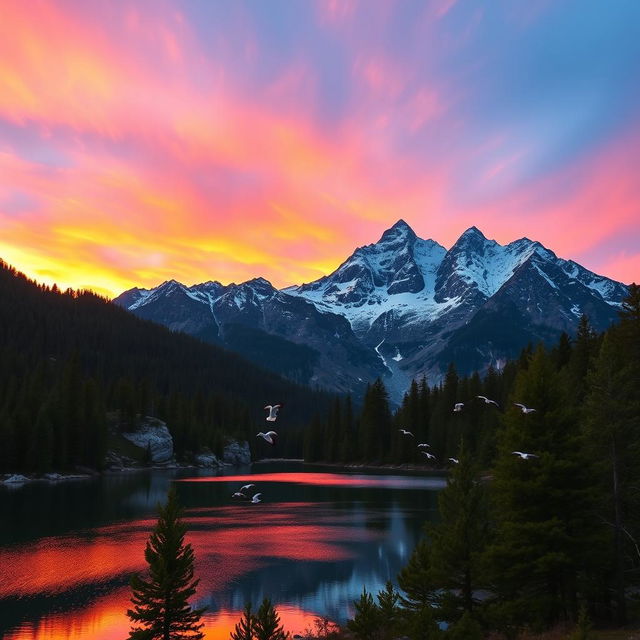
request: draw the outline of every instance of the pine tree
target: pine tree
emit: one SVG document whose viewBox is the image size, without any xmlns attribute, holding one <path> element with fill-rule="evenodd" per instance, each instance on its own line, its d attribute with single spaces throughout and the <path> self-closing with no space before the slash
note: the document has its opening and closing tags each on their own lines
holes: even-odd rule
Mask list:
<svg viewBox="0 0 640 640">
<path fill-rule="evenodd" d="M 380 622 L 380 632 L 379 637 L 383 639 L 389 639 L 397 637 L 398 630 L 401 623 L 401 612 L 399 604 L 399 594 L 394 588 L 391 582 L 387 582 L 385 588 L 377 593 L 377 607 L 379 612 Z"/>
<path fill-rule="evenodd" d="M 245 606 L 243 616 L 235 626 L 234 630 L 230 636 L 231 640 L 254 640 L 254 634 L 256 623 L 256 617 L 254 613 L 253 615 L 251 602 L 247 602 Z"/>
<path fill-rule="evenodd" d="M 501 616 L 506 624 L 546 626 L 556 621 L 573 619 L 577 610 L 576 597 L 578 572 L 586 560 L 593 530 L 593 502 L 586 469 L 580 453 L 577 420 L 568 403 L 567 394 L 554 363 L 543 347 L 539 345 L 527 368 L 518 374 L 512 399 L 537 410 L 526 416 L 516 407 L 510 406 L 504 417 L 505 427 L 500 436 L 500 448 L 491 488 L 494 499 L 496 530 L 487 553 L 487 565 L 494 579 L 493 588 L 500 596 Z M 531 452 L 538 457 L 527 460 L 520 459 L 513 451 Z"/>
<path fill-rule="evenodd" d="M 635 568 L 637 574 L 640 559 L 634 547 L 640 536 L 640 522 L 637 515 L 640 507 L 637 490 L 632 489 L 640 480 L 640 400 L 633 370 L 639 364 L 629 357 L 632 348 L 615 332 L 610 332 L 605 337 L 593 369 L 588 377 L 589 390 L 585 403 L 585 442 L 601 487 L 600 515 L 603 521 L 610 524 L 612 547 L 614 580 L 613 589 L 616 604 L 614 613 L 617 624 L 624 624 L 627 618 L 625 593 L 628 573 Z M 629 542 L 631 552 L 627 553 Z"/>
<path fill-rule="evenodd" d="M 446 487 L 438 496 L 438 503 L 440 518 L 439 522 L 429 527 L 428 533 L 432 543 L 431 555 L 432 561 L 432 579 L 443 589 L 440 604 L 442 619 L 450 621 L 456 620 L 465 612 L 471 613 L 475 607 L 474 594 L 480 587 L 481 568 L 480 563 L 488 538 L 488 511 L 485 487 L 481 481 L 479 471 L 462 442 L 458 452 L 458 464 L 454 465 Z"/>
<path fill-rule="evenodd" d="M 192 608 L 188 601 L 195 593 L 199 580 L 194 578 L 194 554 L 191 545 L 184 542 L 186 528 L 180 519 L 181 513 L 175 489 L 170 489 L 165 507 L 159 507 L 158 521 L 146 545 L 145 558 L 149 566 L 149 578 L 145 579 L 136 574 L 131 579 L 133 609 L 127 610 L 127 615 L 136 626 L 132 627 L 129 637 L 136 640 L 201 640 L 205 635 L 199 631 L 203 625 L 199 620 L 205 608 Z"/>
<path fill-rule="evenodd" d="M 377 640 L 379 637 L 379 631 L 381 623 L 379 607 L 377 607 L 371 594 L 364 588 L 359 600 L 354 602 L 355 613 L 354 618 L 347 621 L 347 628 L 354 636 L 358 640 Z"/>
<path fill-rule="evenodd" d="M 403 593 L 400 597 L 400 601 L 405 608 L 417 611 L 427 608 L 431 609 L 436 602 L 438 588 L 433 580 L 433 575 L 430 543 L 425 538 L 418 542 L 407 564 L 400 572 L 398 576 L 398 583 Z"/>
<path fill-rule="evenodd" d="M 391 416 L 388 403 L 388 395 L 383 383 L 379 378 L 373 384 L 368 386 L 364 400 L 360 423 L 359 443 L 361 448 L 360 454 L 365 461 L 370 462 L 383 460 L 389 453 L 391 441 Z"/>
<path fill-rule="evenodd" d="M 268 598 L 265 598 L 258 611 L 255 618 L 254 633 L 256 640 L 285 640 L 290 636 L 280 624 L 280 617 Z"/>
</svg>

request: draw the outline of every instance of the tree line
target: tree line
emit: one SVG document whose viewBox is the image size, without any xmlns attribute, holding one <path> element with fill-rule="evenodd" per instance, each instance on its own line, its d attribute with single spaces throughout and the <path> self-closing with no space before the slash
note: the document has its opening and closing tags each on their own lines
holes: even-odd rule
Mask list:
<svg viewBox="0 0 640 640">
<path fill-rule="evenodd" d="M 63 470 L 81 466 L 99 469 L 102 465 L 112 430 L 130 431 L 143 416 L 154 416 L 166 421 L 173 436 L 176 454 L 181 458 L 206 446 L 219 454 L 226 437 L 244 438 L 257 448 L 255 434 L 264 424 L 263 405 L 286 400 L 286 424 L 293 436 L 284 439 L 283 448 L 300 449 L 298 432 L 311 421 L 312 414 L 324 411 L 333 396 L 292 383 L 226 350 L 138 318 L 91 292 L 38 285 L 0 260 L 0 462 L 0 473 Z"/>
</svg>

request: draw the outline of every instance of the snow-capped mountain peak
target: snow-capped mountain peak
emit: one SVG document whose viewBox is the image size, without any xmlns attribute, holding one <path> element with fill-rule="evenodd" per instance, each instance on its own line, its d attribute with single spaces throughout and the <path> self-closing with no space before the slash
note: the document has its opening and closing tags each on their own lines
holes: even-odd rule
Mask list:
<svg viewBox="0 0 640 640">
<path fill-rule="evenodd" d="M 413 378 L 427 374 L 434 383 L 452 360 L 457 362 L 459 372 L 470 372 L 513 356 L 530 341 L 550 340 L 561 331 L 574 332 L 581 314 L 586 313 L 597 331 L 610 325 L 627 290 L 624 285 L 587 270 L 575 262 L 560 258 L 540 243 L 524 237 L 504 245 L 486 237 L 475 225 L 465 230 L 448 250 L 433 240 L 419 238 L 404 220 L 399 220 L 374 243 L 359 247 L 332 273 L 313 282 L 278 290 L 261 276 L 239 284 L 211 281 L 188 287 L 172 279 L 153 289 L 132 288 L 117 298 L 117 303 L 137 314 L 206 339 L 213 339 L 248 349 L 247 338 L 237 327 L 265 333 L 256 343 L 256 355 L 265 348 L 264 335 L 279 336 L 299 346 L 293 349 L 296 375 L 315 361 L 309 382 L 344 390 L 385 372 L 391 393 L 397 399 Z M 312 352 L 295 350 L 302 345 Z"/>
</svg>

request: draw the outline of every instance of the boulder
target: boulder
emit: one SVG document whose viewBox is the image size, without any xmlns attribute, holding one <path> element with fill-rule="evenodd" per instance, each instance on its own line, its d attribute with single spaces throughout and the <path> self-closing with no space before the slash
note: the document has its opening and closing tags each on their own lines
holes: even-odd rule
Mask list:
<svg viewBox="0 0 640 640">
<path fill-rule="evenodd" d="M 223 451 L 223 458 L 224 462 L 234 466 L 242 466 L 251 464 L 251 456 L 248 442 L 244 441 L 240 442 L 236 441 L 232 441 L 226 444 Z"/>
<path fill-rule="evenodd" d="M 145 418 L 136 431 L 121 434 L 128 440 L 138 447 L 149 451 L 150 455 L 150 461 L 153 463 L 164 463 L 173 460 L 173 442 L 172 437 L 165 423 L 155 418 Z"/>
<path fill-rule="evenodd" d="M 30 481 L 28 480 L 30 479 L 23 475 L 19 474 L 13 474 L 6 479 L 4 480 L 5 484 L 19 484 L 24 483 Z"/>
<path fill-rule="evenodd" d="M 225 464 L 217 458 L 212 452 L 208 451 L 204 451 L 194 456 L 195 463 L 198 467 L 205 468 L 220 467 Z"/>
</svg>

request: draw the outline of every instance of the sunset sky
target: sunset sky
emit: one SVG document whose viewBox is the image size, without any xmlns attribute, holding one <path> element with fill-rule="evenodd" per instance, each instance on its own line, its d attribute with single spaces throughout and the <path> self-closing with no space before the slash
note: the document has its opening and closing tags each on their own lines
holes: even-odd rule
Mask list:
<svg viewBox="0 0 640 640">
<path fill-rule="evenodd" d="M 188 284 L 214 279 L 225 283 L 263 276 L 278 286 L 311 281 L 333 270 L 358 246 L 372 242 L 401 217 L 423 238 L 433 238 L 448 248 L 471 224 L 502 243 L 527 236 L 599 273 L 626 282 L 640 280 L 640 3 L 636 0 L 416 0 L 101 0 L 2 0 L 0 27 L 0 257 L 38 280 L 113 295 L 133 286 L 154 286 L 172 277 Z"/>
</svg>

